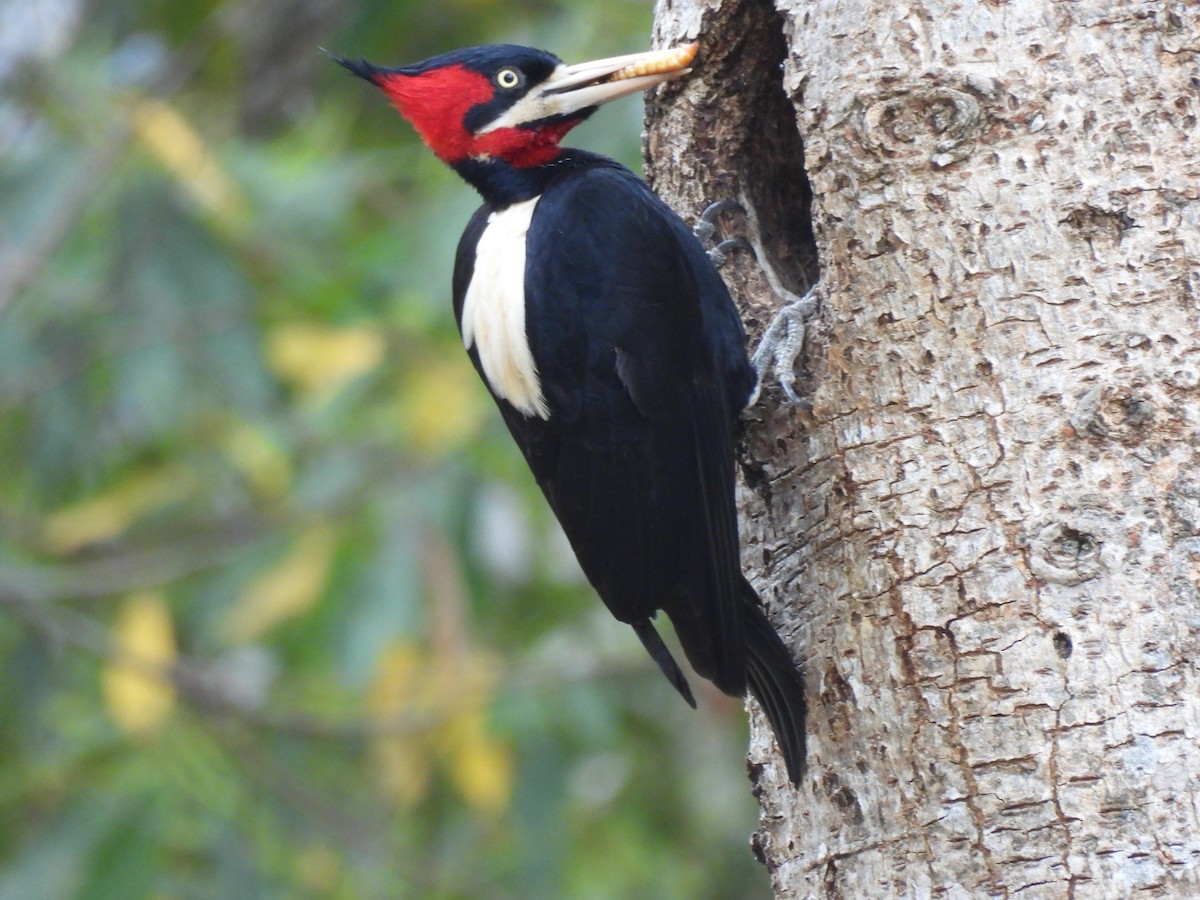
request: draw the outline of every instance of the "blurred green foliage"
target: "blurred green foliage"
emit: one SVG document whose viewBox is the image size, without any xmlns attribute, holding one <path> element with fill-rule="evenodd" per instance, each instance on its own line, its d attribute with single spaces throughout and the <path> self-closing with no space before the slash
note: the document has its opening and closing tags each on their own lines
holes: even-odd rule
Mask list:
<svg viewBox="0 0 1200 900">
<path fill-rule="evenodd" d="M 698 713 L 688 710 L 589 591 L 463 353 L 448 306 L 449 277 L 456 240 L 477 199 L 432 157 L 378 94 L 329 63 L 318 48 L 395 64 L 489 39 L 545 46 L 573 61 L 646 47 L 651 11 L 646 3 L 451 0 L 443 3 L 258 0 L 172 4 L 135 0 L 10 0 L 0 6 L 0 785 L 0 898 L 207 897 L 688 898 L 765 896 L 768 882 L 746 846 L 757 812 L 745 786 L 741 706 L 707 691 Z M 637 167 L 640 106 L 631 100 L 607 109 L 572 138 Z"/>
</svg>

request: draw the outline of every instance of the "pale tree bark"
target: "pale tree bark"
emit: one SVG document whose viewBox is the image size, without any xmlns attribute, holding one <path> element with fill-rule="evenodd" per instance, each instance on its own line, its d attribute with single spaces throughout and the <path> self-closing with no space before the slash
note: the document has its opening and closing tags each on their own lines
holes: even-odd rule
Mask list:
<svg viewBox="0 0 1200 900">
<path fill-rule="evenodd" d="M 748 414 L 742 498 L 745 562 L 787 641 L 804 662 L 810 703 L 808 775 L 793 791 L 757 714 L 750 765 L 764 814 L 754 841 L 782 897 L 1200 897 L 1200 354 L 1200 3 L 1139 0 L 778 0 L 664 0 L 658 9 L 657 43 L 701 40 L 697 73 L 663 89 L 651 107 L 647 151 L 654 186 L 685 217 L 717 199 L 740 199 L 751 216 L 723 218 L 727 233 L 748 232 L 785 287 L 798 292 L 819 272 L 822 299 L 796 367 L 812 411 L 786 405 L 771 388 Z M 778 302 L 747 254 L 734 253 L 723 269 L 755 337 Z"/>
</svg>

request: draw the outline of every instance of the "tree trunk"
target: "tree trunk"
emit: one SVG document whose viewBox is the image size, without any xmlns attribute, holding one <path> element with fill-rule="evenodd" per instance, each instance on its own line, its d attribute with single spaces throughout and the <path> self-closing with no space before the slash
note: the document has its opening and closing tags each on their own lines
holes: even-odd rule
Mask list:
<svg viewBox="0 0 1200 900">
<path fill-rule="evenodd" d="M 701 40 L 697 73 L 661 90 L 650 111 L 647 153 L 655 189 L 687 218 L 717 199 L 739 199 L 749 214 L 724 216 L 726 236 L 747 232 L 784 287 L 800 292 L 819 270 L 822 300 L 796 366 L 812 411 L 789 405 L 770 386 L 748 416 L 742 499 L 744 558 L 777 626 L 804 663 L 810 704 L 808 776 L 794 792 L 758 713 L 749 757 L 763 816 L 754 841 L 781 897 L 1107 897 L 1200 895 L 1200 233 L 1200 9 L 1194 1 L 1046 0 L 780 2 L 778 10 L 763 0 L 661 0 L 657 43 Z M 723 269 L 755 339 L 779 302 L 749 255 L 734 252 Z"/>
</svg>

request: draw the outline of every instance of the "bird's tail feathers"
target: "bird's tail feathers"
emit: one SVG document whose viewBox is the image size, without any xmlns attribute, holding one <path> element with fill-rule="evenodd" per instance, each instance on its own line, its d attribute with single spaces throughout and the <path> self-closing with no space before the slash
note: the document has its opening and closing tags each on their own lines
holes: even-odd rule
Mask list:
<svg viewBox="0 0 1200 900">
<path fill-rule="evenodd" d="M 767 716 L 780 748 L 791 782 L 798 786 L 805 767 L 806 751 L 805 719 L 806 707 L 803 678 L 799 667 L 761 609 L 757 595 L 747 582 L 747 613 L 746 617 L 747 675 L 750 690 Z"/>
<path fill-rule="evenodd" d="M 648 618 L 631 623 L 635 632 L 652 658 L 665 676 L 692 708 L 696 708 L 697 705 L 687 681 L 674 658 L 649 619 Z"/>
</svg>

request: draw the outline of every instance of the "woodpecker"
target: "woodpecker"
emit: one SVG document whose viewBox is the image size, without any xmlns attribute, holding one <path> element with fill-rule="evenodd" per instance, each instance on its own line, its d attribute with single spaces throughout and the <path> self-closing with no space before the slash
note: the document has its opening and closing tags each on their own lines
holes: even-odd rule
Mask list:
<svg viewBox="0 0 1200 900">
<path fill-rule="evenodd" d="M 335 57 L 347 70 L 379 87 L 435 154 L 478 191 L 483 200 L 459 241 L 453 276 L 453 306 L 463 343 L 573 548 L 584 573 L 614 617 L 630 625 L 662 672 L 690 705 L 696 706 L 688 682 L 652 623 L 659 609 L 667 613 L 691 667 L 730 696 L 754 695 L 772 725 L 791 782 L 799 784 L 805 758 L 803 678 L 741 570 L 734 487 L 736 422 L 757 382 L 745 348 L 745 331 L 727 289 L 692 230 L 631 171 L 605 156 L 560 146 L 561 139 L 600 105 L 688 74 L 697 47 L 628 55 L 569 66 L 549 52 L 512 45 L 485 45 L 446 53 L 396 69 Z"/>
</svg>

